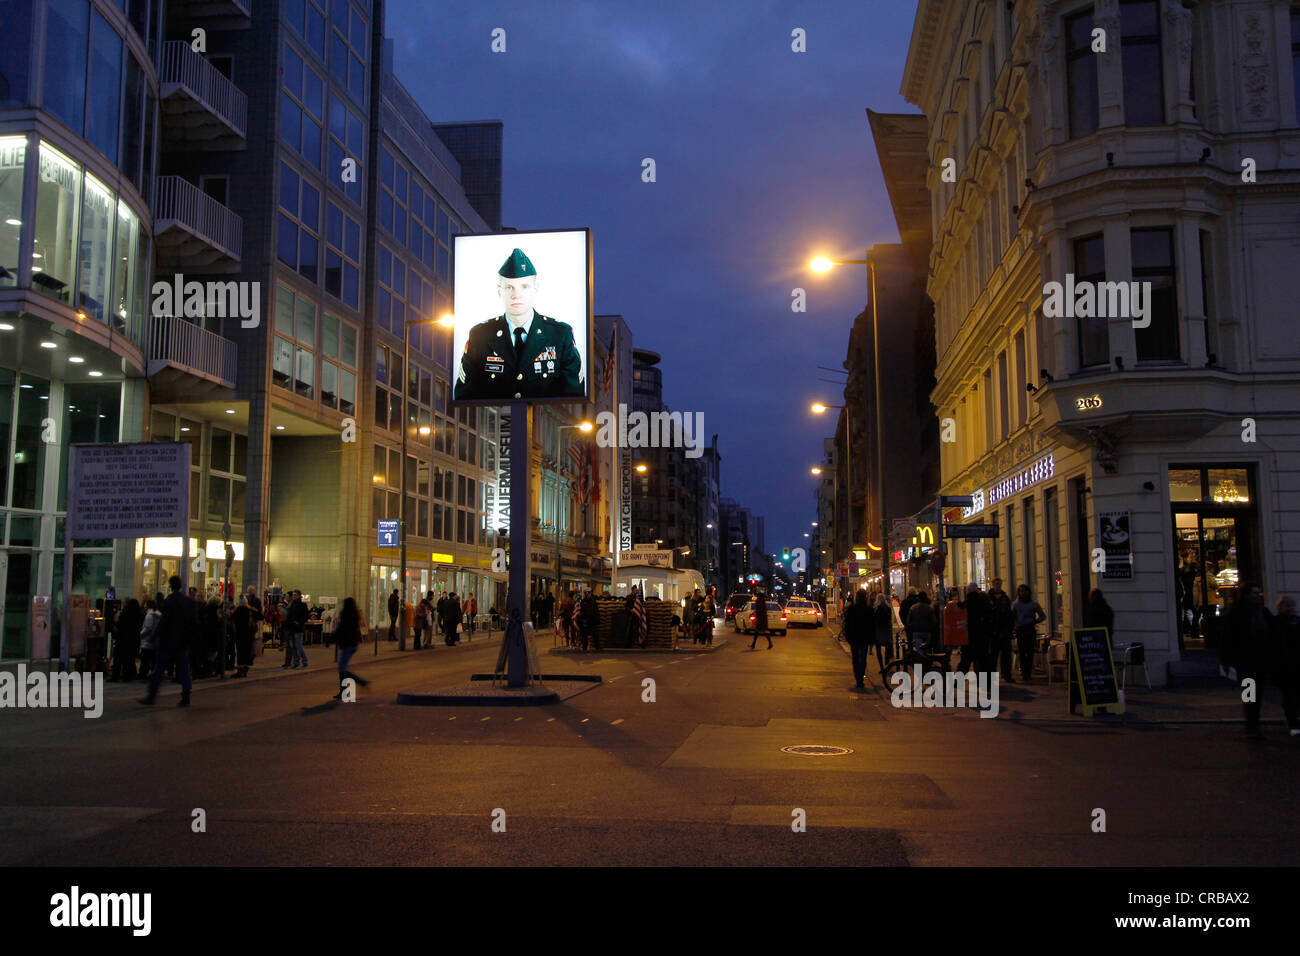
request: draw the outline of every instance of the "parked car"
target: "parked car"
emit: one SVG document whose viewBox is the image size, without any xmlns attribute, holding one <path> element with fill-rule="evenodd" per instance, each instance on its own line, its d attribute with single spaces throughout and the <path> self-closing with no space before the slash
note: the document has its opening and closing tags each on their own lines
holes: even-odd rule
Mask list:
<svg viewBox="0 0 1300 956">
<path fill-rule="evenodd" d="M 819 627 L 823 622 L 823 613 L 820 607 L 814 602 L 805 598 L 792 597 L 785 605 L 784 612 L 790 626 L 797 624 L 804 624 L 814 627 Z"/>
<path fill-rule="evenodd" d="M 753 598 L 752 594 L 745 592 L 738 592 L 731 595 L 727 600 L 725 607 L 725 616 L 724 623 L 728 622 L 735 623 L 735 618 L 738 611 L 742 608 L 747 607 Z"/>
<path fill-rule="evenodd" d="M 768 600 L 767 605 L 768 632 L 784 636 L 787 632 L 787 617 L 776 601 Z M 752 600 L 747 606 L 736 614 L 735 619 L 736 628 L 738 633 L 744 633 L 755 629 L 757 618 L 757 600 Z"/>
</svg>

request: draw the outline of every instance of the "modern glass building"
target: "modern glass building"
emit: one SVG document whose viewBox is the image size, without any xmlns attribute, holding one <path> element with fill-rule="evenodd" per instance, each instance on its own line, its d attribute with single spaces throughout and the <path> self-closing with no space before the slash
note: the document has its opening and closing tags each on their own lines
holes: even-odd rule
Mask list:
<svg viewBox="0 0 1300 956">
<path fill-rule="evenodd" d="M 0 657 L 22 657 L 28 654 L 33 596 L 53 595 L 56 634 L 60 608 L 57 586 L 63 575 L 63 516 L 68 448 L 71 443 L 140 440 L 147 403 L 146 333 L 153 219 L 150 207 L 157 150 L 159 75 L 156 66 L 162 30 L 160 0 L 6 0 L 0 3 L 0 298 L 0 531 L 0 588 L 4 596 Z M 134 542 L 79 542 L 73 573 L 73 591 L 100 597 L 108 583 L 131 581 Z"/>
</svg>

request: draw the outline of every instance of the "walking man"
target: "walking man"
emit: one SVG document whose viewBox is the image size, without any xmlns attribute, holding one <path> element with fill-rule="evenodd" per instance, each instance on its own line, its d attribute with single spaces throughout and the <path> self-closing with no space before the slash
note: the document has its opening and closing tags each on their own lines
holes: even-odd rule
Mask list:
<svg viewBox="0 0 1300 956">
<path fill-rule="evenodd" d="M 192 685 L 189 654 L 191 640 L 196 627 L 195 612 L 195 603 L 181 591 L 182 583 L 180 577 L 174 575 L 169 578 L 170 595 L 163 602 L 162 615 L 157 627 L 157 654 L 145 697 L 139 700 L 140 704 L 153 705 L 164 673 L 174 662 L 182 687 L 182 694 L 178 706 L 186 707 L 190 705 Z"/>
</svg>

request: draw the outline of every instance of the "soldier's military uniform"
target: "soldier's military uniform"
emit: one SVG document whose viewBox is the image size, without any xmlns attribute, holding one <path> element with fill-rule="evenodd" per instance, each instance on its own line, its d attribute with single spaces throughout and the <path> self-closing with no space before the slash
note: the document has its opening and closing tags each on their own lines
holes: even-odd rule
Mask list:
<svg viewBox="0 0 1300 956">
<path fill-rule="evenodd" d="M 464 380 L 457 379 L 453 395 L 456 400 L 500 399 L 505 400 L 568 396 L 580 399 L 586 395 L 581 372 L 581 361 L 571 325 L 535 312 L 521 351 L 516 351 L 511 324 L 504 315 L 475 326 L 470 331 L 461 361 Z"/>
<path fill-rule="evenodd" d="M 560 397 L 585 398 L 586 392 L 576 340 L 571 325 L 534 312 L 527 331 L 513 328 L 504 314 L 473 327 L 468 335 L 453 395 L 455 400 L 516 399 Z M 504 278 L 518 278 L 537 275 L 534 266 L 522 250 L 515 248 L 497 273 Z"/>
</svg>

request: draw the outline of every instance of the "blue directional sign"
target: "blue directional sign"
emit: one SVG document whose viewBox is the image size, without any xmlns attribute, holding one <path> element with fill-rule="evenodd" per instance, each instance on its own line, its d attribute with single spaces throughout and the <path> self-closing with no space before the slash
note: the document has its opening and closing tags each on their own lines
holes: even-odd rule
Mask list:
<svg viewBox="0 0 1300 956">
<path fill-rule="evenodd" d="M 398 520 L 378 520 L 377 525 L 377 546 L 382 548 L 387 547 L 400 548 Z"/>
</svg>

